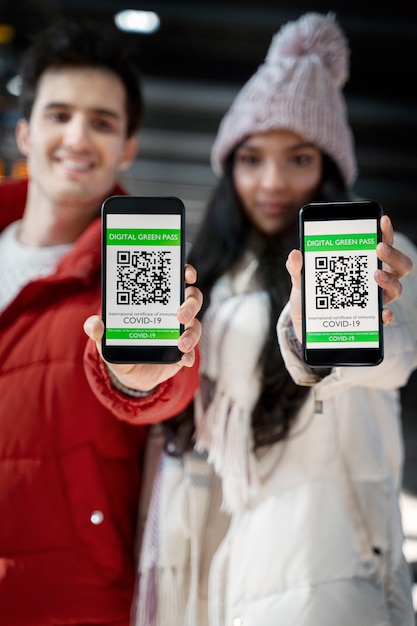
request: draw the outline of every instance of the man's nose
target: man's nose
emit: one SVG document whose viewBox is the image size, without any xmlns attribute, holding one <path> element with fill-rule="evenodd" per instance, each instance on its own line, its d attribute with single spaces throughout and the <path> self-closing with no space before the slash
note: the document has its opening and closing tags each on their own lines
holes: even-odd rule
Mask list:
<svg viewBox="0 0 417 626">
<path fill-rule="evenodd" d="M 65 145 L 78 149 L 84 149 L 90 147 L 91 143 L 91 137 L 88 122 L 82 115 L 74 115 L 68 123 L 66 124 L 64 136 L 64 141 Z"/>
</svg>

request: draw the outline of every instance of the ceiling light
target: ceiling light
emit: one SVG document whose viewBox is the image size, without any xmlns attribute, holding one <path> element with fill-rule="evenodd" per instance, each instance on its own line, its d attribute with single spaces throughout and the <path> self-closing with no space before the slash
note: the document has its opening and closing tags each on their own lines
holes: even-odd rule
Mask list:
<svg viewBox="0 0 417 626">
<path fill-rule="evenodd" d="M 125 10 L 115 14 L 115 22 L 118 28 L 123 31 L 146 34 L 150 34 L 158 30 L 160 23 L 159 17 L 156 13 L 149 11 L 129 10 Z"/>
<path fill-rule="evenodd" d="M 13 96 L 19 97 L 21 89 L 21 84 L 22 80 L 20 75 L 16 75 L 13 77 L 7 82 L 6 87 L 7 91 Z"/>
</svg>

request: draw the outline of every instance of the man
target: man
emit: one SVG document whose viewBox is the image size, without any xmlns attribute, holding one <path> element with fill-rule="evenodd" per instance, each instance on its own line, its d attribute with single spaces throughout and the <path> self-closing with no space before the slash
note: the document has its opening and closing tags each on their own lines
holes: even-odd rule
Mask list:
<svg viewBox="0 0 417 626">
<path fill-rule="evenodd" d="M 100 206 L 107 196 L 126 193 L 116 182 L 118 174 L 132 162 L 137 150 L 136 132 L 141 119 L 142 103 L 138 75 L 123 42 L 113 33 L 95 25 L 66 23 L 56 25 L 39 34 L 22 60 L 21 116 L 16 129 L 17 144 L 28 163 L 29 181 L 7 181 L 0 186 L 0 618 L 1 626 L 128 625 L 135 576 L 134 551 L 142 463 L 148 424 L 166 419 L 183 409 L 192 397 L 197 383 L 198 363 L 194 350 L 200 335 L 200 326 L 195 317 L 201 305 L 201 292 L 189 285 L 177 318 L 186 326 L 178 347 L 185 353 L 178 365 L 107 365 L 100 356 L 96 343 L 87 338 L 82 327 L 94 340 L 101 336 L 100 301 Z M 185 274 L 187 284 L 195 282 L 195 271 L 187 266 Z"/>
</svg>

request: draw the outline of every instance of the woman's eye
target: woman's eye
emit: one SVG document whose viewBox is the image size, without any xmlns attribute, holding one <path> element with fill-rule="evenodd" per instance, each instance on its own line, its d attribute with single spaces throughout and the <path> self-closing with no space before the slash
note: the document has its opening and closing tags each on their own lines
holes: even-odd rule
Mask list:
<svg viewBox="0 0 417 626">
<path fill-rule="evenodd" d="M 304 154 L 300 155 L 296 155 L 292 157 L 292 161 L 297 165 L 303 166 L 308 165 L 312 162 L 312 157 L 309 155 Z"/>
<path fill-rule="evenodd" d="M 244 154 L 240 155 L 238 154 L 236 158 L 237 163 L 240 163 L 246 165 L 256 165 L 260 161 L 259 157 L 256 156 L 251 154 Z"/>
</svg>

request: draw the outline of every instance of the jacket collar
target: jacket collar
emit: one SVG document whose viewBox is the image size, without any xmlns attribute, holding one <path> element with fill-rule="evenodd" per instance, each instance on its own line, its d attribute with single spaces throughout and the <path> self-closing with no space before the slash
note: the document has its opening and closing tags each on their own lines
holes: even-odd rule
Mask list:
<svg viewBox="0 0 417 626">
<path fill-rule="evenodd" d="M 72 249 L 59 263 L 56 274 L 44 280 L 53 282 L 56 278 L 73 277 L 88 280 L 101 265 L 101 220 L 99 216 L 87 228 L 76 241 Z M 25 207 L 27 191 L 27 179 L 7 179 L 0 184 L 0 230 L 4 229 L 7 225 L 21 218 Z M 127 191 L 119 184 L 116 184 L 109 195 L 127 195 Z"/>
</svg>

